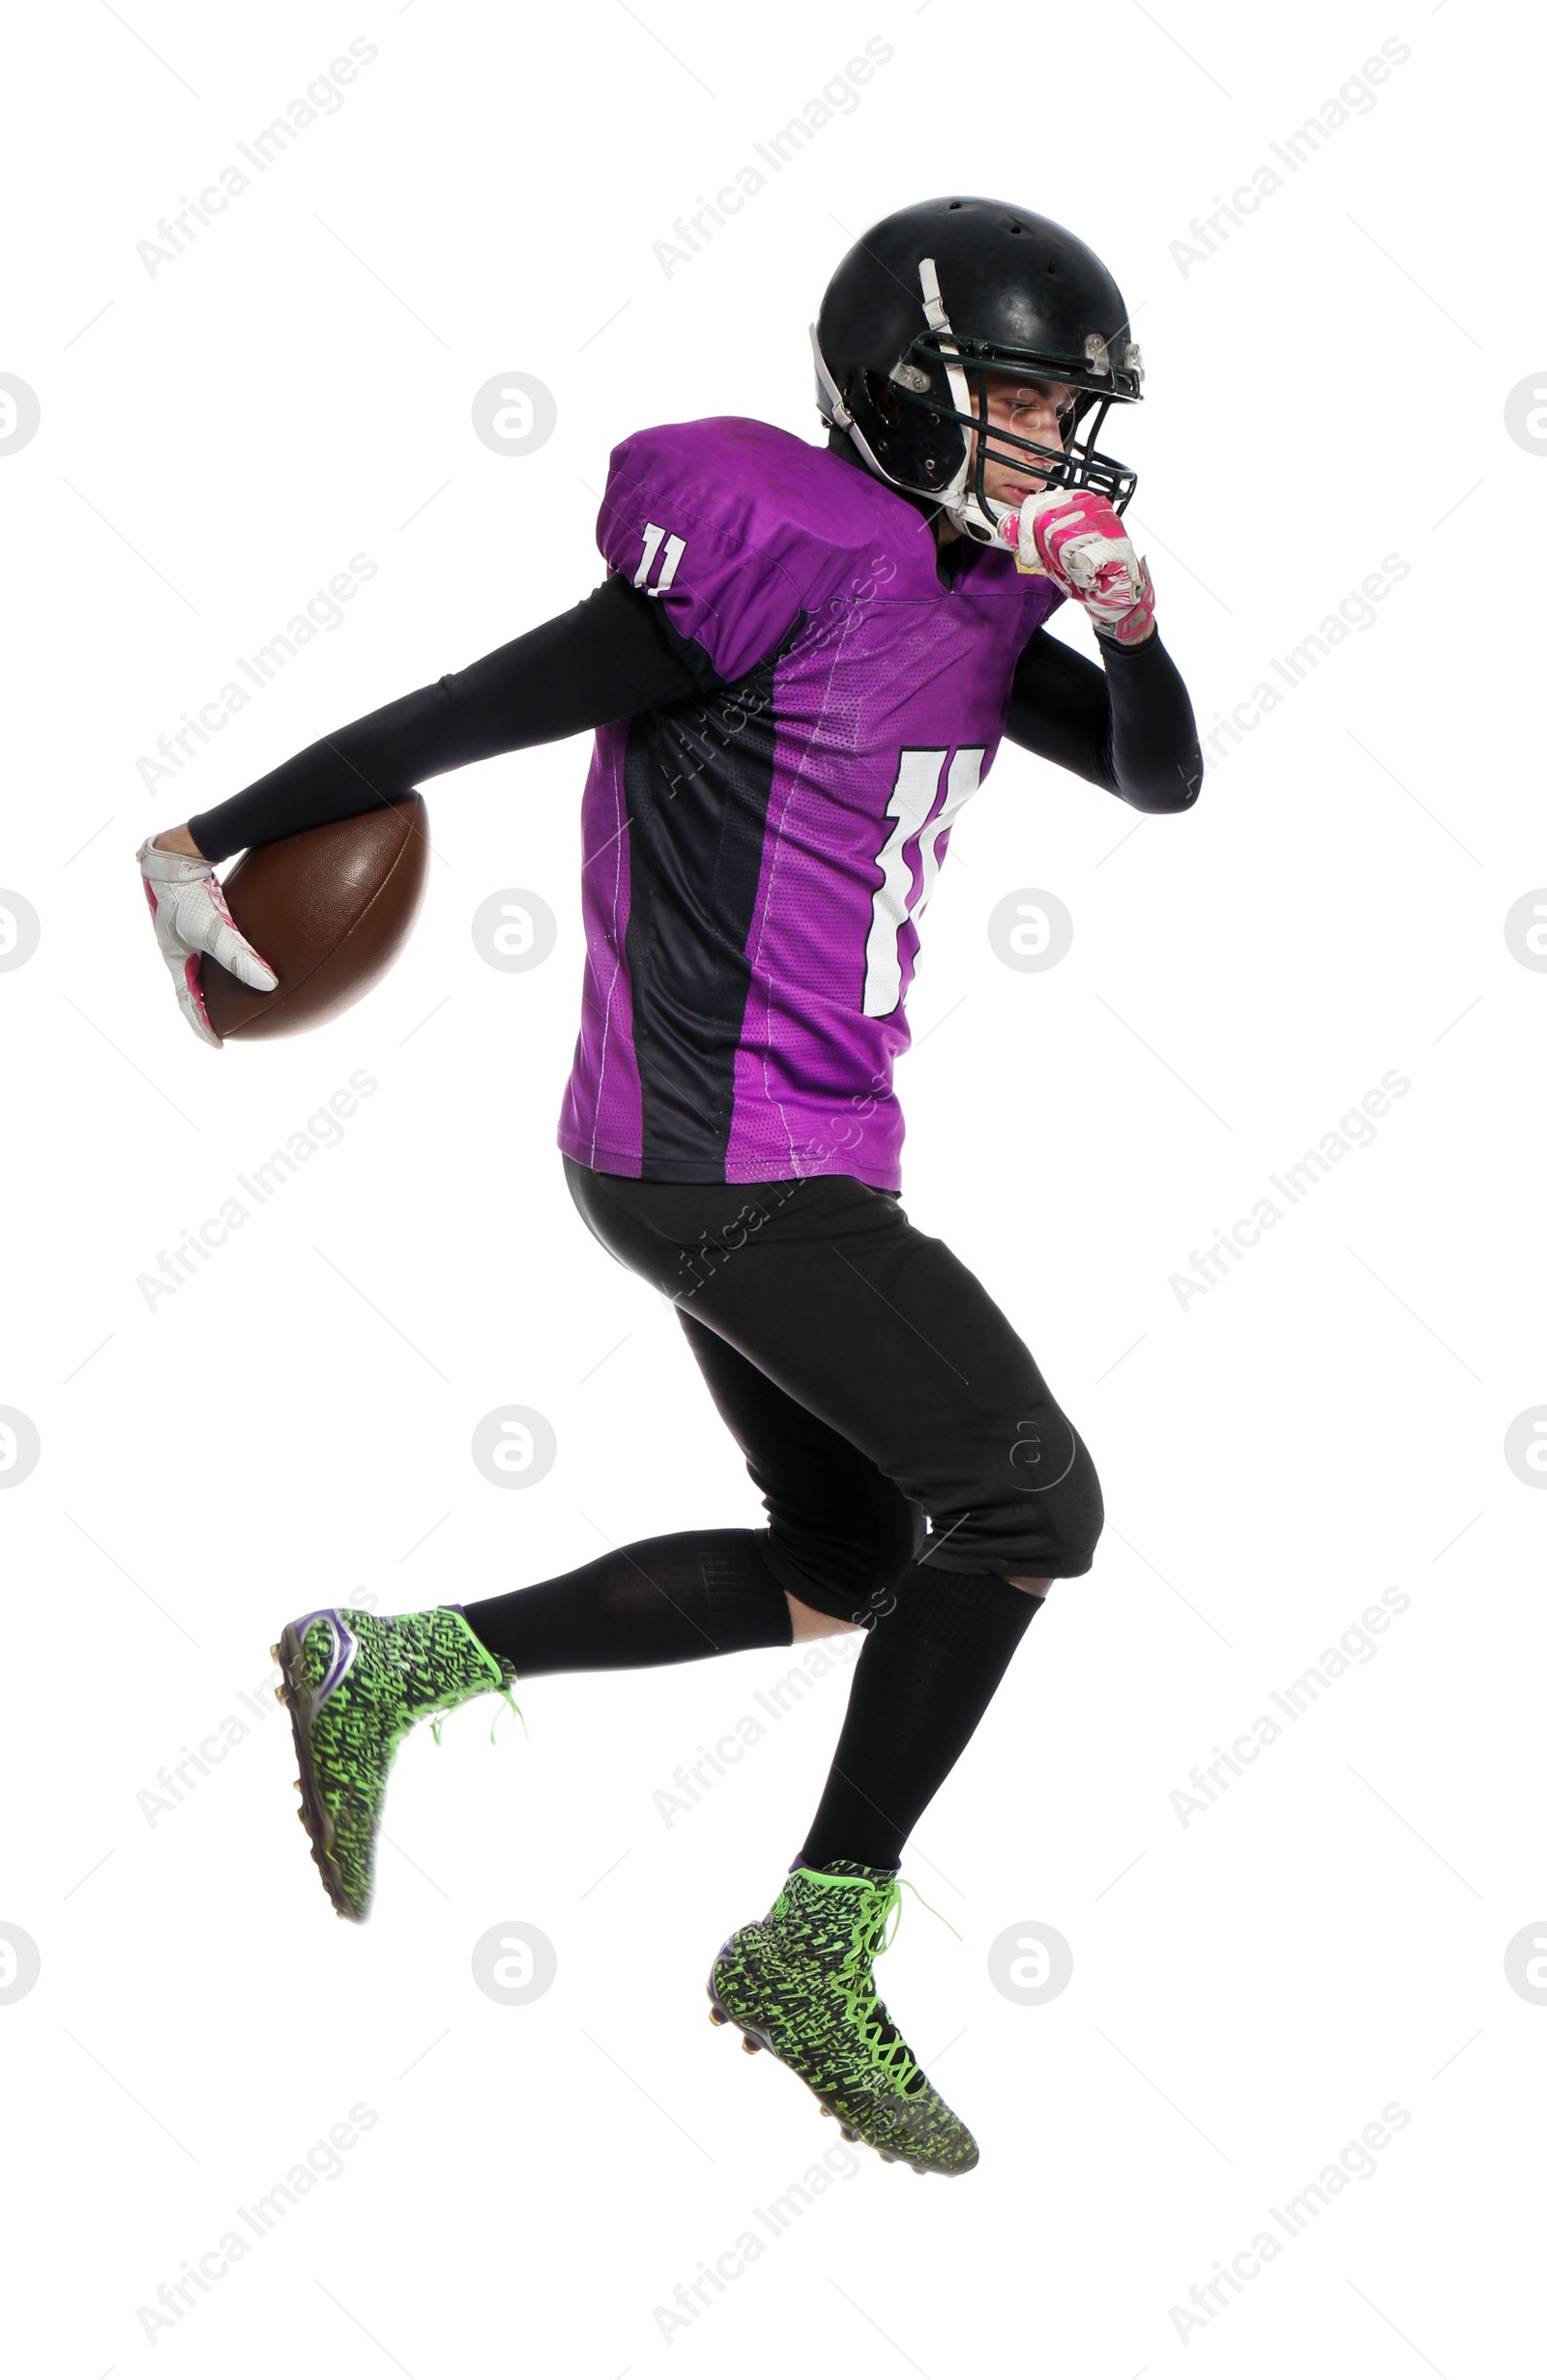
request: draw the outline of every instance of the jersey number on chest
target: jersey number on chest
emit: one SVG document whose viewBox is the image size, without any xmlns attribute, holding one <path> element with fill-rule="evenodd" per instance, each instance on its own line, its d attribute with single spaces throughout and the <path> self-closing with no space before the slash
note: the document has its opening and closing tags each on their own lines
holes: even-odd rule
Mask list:
<svg viewBox="0 0 1547 2380">
<path fill-rule="evenodd" d="M 900 933 L 905 923 L 918 923 L 932 895 L 949 827 L 978 787 L 986 748 L 965 747 L 949 755 L 945 749 L 903 748 L 888 806 L 889 833 L 875 860 L 883 878 L 874 895 L 865 950 L 863 1014 L 877 1018 L 893 1013 L 901 1000 Z M 918 886 L 906 847 L 919 837 Z"/>
</svg>

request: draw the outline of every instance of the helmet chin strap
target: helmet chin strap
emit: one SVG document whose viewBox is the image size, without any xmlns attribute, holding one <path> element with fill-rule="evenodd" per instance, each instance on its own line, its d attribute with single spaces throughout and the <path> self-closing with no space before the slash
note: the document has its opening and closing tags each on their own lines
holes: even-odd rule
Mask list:
<svg viewBox="0 0 1547 2380">
<path fill-rule="evenodd" d="M 964 435 L 964 461 L 948 486 L 940 491 L 942 507 L 958 530 L 979 542 L 984 534 L 992 542 L 1014 550 L 1010 538 L 1005 534 L 1005 523 L 1015 519 L 1015 509 L 987 500 L 988 510 L 978 503 L 974 482 L 972 439 Z M 976 421 L 977 413 L 959 357 L 953 332 L 941 296 L 934 259 L 922 258 L 919 270 L 927 327 L 952 343 L 941 352 L 955 411 Z"/>
</svg>

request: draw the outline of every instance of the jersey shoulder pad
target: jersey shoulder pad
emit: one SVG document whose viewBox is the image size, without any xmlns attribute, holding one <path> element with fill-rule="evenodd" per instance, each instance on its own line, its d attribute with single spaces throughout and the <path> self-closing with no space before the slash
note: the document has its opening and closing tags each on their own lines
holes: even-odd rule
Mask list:
<svg viewBox="0 0 1547 2380">
<path fill-rule="evenodd" d="M 664 604 L 675 630 L 698 643 L 723 680 L 735 681 L 780 645 L 798 619 L 845 581 L 875 538 L 874 515 L 861 476 L 828 453 L 770 425 L 734 416 L 642 430 L 614 449 L 598 523 L 598 546 L 611 569 Z"/>
</svg>

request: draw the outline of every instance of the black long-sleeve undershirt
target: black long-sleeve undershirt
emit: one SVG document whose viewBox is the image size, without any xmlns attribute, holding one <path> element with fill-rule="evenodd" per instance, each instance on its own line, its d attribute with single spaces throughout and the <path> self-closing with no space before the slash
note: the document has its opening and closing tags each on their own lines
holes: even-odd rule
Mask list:
<svg viewBox="0 0 1547 2380">
<path fill-rule="evenodd" d="M 578 604 L 476 661 L 381 708 L 316 742 L 229 800 L 189 820 L 189 830 L 202 854 L 212 860 L 401 799 L 423 781 L 482 760 L 558 740 L 716 688 L 721 682 L 700 648 L 674 631 L 660 605 L 614 575 Z"/>
<path fill-rule="evenodd" d="M 564 738 L 722 686 L 702 649 L 675 632 L 659 603 L 614 575 L 579 604 L 476 661 L 322 738 L 229 800 L 188 820 L 193 841 L 210 861 L 405 797 L 417 784 L 475 762 Z M 1148 811 L 1182 810 L 1195 799 L 1202 772 L 1191 707 L 1180 675 L 1155 634 L 1136 649 L 1105 645 L 1105 670 L 1039 630 L 1019 657 L 1006 732 L 1010 739 Z"/>
<path fill-rule="evenodd" d="M 1180 673 L 1154 629 L 1142 644 L 1126 647 L 1100 637 L 1104 668 L 1043 630 L 1036 631 L 1017 661 L 1005 734 L 1010 740 L 1116 795 L 1131 807 L 1149 813 L 1178 812 L 1191 807 L 1200 789 L 1204 770 L 1192 707 Z"/>
</svg>

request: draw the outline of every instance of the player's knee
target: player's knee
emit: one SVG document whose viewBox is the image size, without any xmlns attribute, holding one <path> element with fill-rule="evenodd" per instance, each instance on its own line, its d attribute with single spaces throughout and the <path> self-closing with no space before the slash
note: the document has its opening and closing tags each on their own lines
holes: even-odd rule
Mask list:
<svg viewBox="0 0 1547 2380">
<path fill-rule="evenodd" d="M 1028 1539 L 1037 1546 L 1036 1572 L 1051 1577 L 1077 1576 L 1090 1570 L 1105 1517 L 1099 1481 L 1090 1451 L 1058 1407 L 1050 1399 L 1014 1417 L 1007 1452 L 1008 1490 L 1005 1514 L 1012 1527 L 1015 1508 L 1021 1512 Z"/>
<path fill-rule="evenodd" d="M 1070 1577 L 1089 1572 L 1104 1522 L 1104 1510 L 1098 1475 L 1083 1441 L 1076 1440 L 1076 1457 L 1067 1478 L 1046 1495 L 1045 1503 L 1051 1544 L 1050 1576 Z"/>
</svg>

